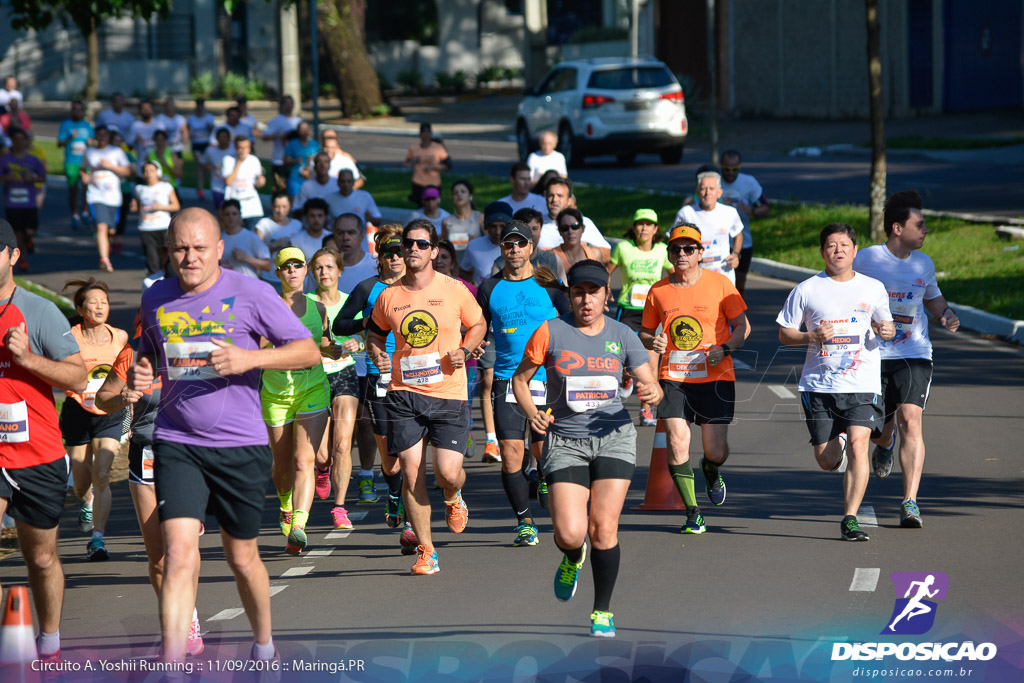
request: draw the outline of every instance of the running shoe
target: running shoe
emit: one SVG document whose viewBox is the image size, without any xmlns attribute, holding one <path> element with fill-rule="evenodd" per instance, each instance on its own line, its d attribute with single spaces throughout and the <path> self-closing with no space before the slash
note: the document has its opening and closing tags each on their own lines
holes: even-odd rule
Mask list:
<svg viewBox="0 0 1024 683">
<path fill-rule="evenodd" d="M 190 656 L 198 656 L 202 654 L 205 648 L 203 640 L 200 631 L 200 624 L 197 615 L 194 614 L 190 627 L 187 640 L 186 650 L 186 654 Z"/>
<path fill-rule="evenodd" d="M 710 474 L 709 462 L 703 456 L 700 461 L 700 468 L 705 478 L 706 492 L 713 505 L 720 506 L 726 501 L 726 487 L 720 473 Z"/>
<path fill-rule="evenodd" d="M 281 534 L 287 537 L 290 533 L 292 522 L 292 511 L 280 510 L 279 521 Z"/>
<path fill-rule="evenodd" d="M 847 445 L 848 441 L 846 433 L 842 433 L 837 436 L 841 450 L 841 456 L 835 467 L 830 471 L 844 473 L 848 464 L 847 453 Z"/>
<path fill-rule="evenodd" d="M 627 377 L 622 381 L 619 394 L 621 399 L 626 399 L 632 394 L 635 387 L 633 379 L 631 377 Z"/>
<path fill-rule="evenodd" d="M 537 497 L 538 501 L 543 509 L 548 509 L 548 486 L 546 481 L 541 479 L 538 486 Z"/>
<path fill-rule="evenodd" d="M 909 499 L 902 502 L 900 513 L 900 526 L 903 528 L 919 528 L 923 527 L 923 522 L 921 518 L 919 507 L 914 500 Z"/>
<path fill-rule="evenodd" d="M 38 654 L 38 662 L 45 664 L 59 664 L 61 661 L 61 651 L 59 648 L 55 653 L 47 654 L 40 652 Z M 38 650 L 38 636 L 36 639 Z"/>
<path fill-rule="evenodd" d="M 96 562 L 109 560 L 110 556 L 106 548 L 102 537 L 92 537 L 87 545 L 87 557 L 90 562 Z"/>
<path fill-rule="evenodd" d="M 691 507 L 686 509 L 686 521 L 679 532 L 686 534 L 703 534 L 706 530 L 705 522 L 698 507 Z"/>
<path fill-rule="evenodd" d="M 80 530 L 84 533 L 88 533 L 92 531 L 94 527 L 93 522 L 93 509 L 83 504 L 80 508 L 78 520 Z"/>
<path fill-rule="evenodd" d="M 71 219 L 71 229 L 75 231 L 79 230 L 82 226 L 82 222 L 80 214 L 74 214 Z"/>
<path fill-rule="evenodd" d="M 262 660 L 268 662 L 260 666 L 253 666 L 254 672 L 251 679 L 256 683 L 279 683 L 282 677 L 281 670 L 280 655 L 275 646 L 274 655 L 270 660 Z M 250 652 L 250 661 L 254 662 L 261 661 L 256 655 L 256 644 L 254 643 Z"/>
<path fill-rule="evenodd" d="M 571 562 L 566 556 L 563 556 L 555 575 L 553 584 L 555 596 L 560 601 L 568 601 L 573 597 L 577 589 L 579 573 L 585 563 L 586 555 L 586 542 L 584 542 L 579 562 L 575 563 Z"/>
<path fill-rule="evenodd" d="M 657 419 L 654 417 L 653 412 L 649 406 L 641 410 L 640 415 L 640 420 L 641 426 L 657 426 Z"/>
<path fill-rule="evenodd" d="M 430 575 L 440 572 L 436 550 L 432 549 L 428 552 L 424 546 L 420 545 L 415 549 L 419 556 L 411 569 L 412 573 L 418 575 Z"/>
<path fill-rule="evenodd" d="M 404 517 L 404 510 L 401 496 L 396 496 L 389 494 L 385 504 L 385 519 L 386 525 L 390 528 L 396 528 L 402 524 Z"/>
<path fill-rule="evenodd" d="M 473 439 L 471 435 L 467 439 L 466 449 L 464 453 L 464 458 L 468 459 L 472 458 L 474 453 L 473 450 Z"/>
<path fill-rule="evenodd" d="M 454 534 L 462 533 L 466 527 L 468 520 L 468 507 L 465 503 L 461 495 L 461 491 L 457 491 L 455 500 L 451 502 L 445 501 L 446 508 L 446 512 L 445 516 L 448 527 Z"/>
<path fill-rule="evenodd" d="M 513 542 L 513 547 L 534 546 L 539 544 L 538 529 L 534 524 L 522 523 L 516 527 L 516 537 Z"/>
<path fill-rule="evenodd" d="M 99 269 L 104 272 L 109 273 L 115 272 L 110 260 L 108 259 L 101 259 Z"/>
<path fill-rule="evenodd" d="M 872 452 L 871 461 L 872 470 L 875 476 L 879 478 L 886 478 L 891 472 L 894 460 L 893 453 L 893 448 L 895 444 L 895 432 L 892 441 L 888 448 L 878 445 L 876 445 Z"/>
<path fill-rule="evenodd" d="M 526 476 L 528 483 L 528 495 L 529 499 L 536 500 L 538 495 L 539 482 L 539 474 L 537 468 L 532 468 L 526 472 Z"/>
<path fill-rule="evenodd" d="M 419 542 L 417 537 L 412 528 L 410 523 L 406 522 L 405 528 L 400 538 L 401 552 L 404 555 L 411 555 L 415 553 Z"/>
<path fill-rule="evenodd" d="M 855 516 L 850 515 L 843 518 L 841 522 L 841 539 L 847 541 L 869 541 L 869 535 L 862 531 Z"/>
<path fill-rule="evenodd" d="M 330 495 L 331 489 L 331 471 L 329 466 L 327 470 L 320 470 L 317 466 L 315 469 L 315 492 L 318 498 L 322 500 L 326 499 Z"/>
<path fill-rule="evenodd" d="M 500 463 L 501 461 L 500 449 L 497 441 L 488 441 L 485 446 L 485 450 L 482 458 L 482 462 L 487 463 Z"/>
<path fill-rule="evenodd" d="M 600 637 L 607 637 L 611 638 L 615 637 L 615 629 L 613 619 L 613 613 L 604 611 L 595 611 L 590 615 L 591 623 L 591 636 Z"/>
<path fill-rule="evenodd" d="M 359 495 L 358 504 L 372 504 L 378 502 L 379 498 L 375 488 L 373 476 L 367 477 L 358 477 L 358 483 Z"/>
<path fill-rule="evenodd" d="M 334 529 L 346 529 L 350 530 L 354 528 L 346 509 L 342 506 L 335 506 L 330 512 L 332 523 Z"/>
<path fill-rule="evenodd" d="M 308 539 L 303 527 L 298 525 L 293 525 L 287 538 L 286 551 L 292 555 L 297 555 L 305 549 L 308 543 Z"/>
</svg>

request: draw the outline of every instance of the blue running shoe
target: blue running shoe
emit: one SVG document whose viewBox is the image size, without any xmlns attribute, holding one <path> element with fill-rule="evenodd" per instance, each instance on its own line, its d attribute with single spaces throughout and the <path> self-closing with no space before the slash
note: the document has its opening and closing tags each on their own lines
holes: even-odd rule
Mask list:
<svg viewBox="0 0 1024 683">
<path fill-rule="evenodd" d="M 681 529 L 681 533 L 688 534 L 700 534 L 704 533 L 706 529 L 704 520 L 698 507 L 691 507 L 686 510 L 687 517 L 686 522 Z"/>
<path fill-rule="evenodd" d="M 91 538 L 87 545 L 87 557 L 90 562 L 106 561 L 111 557 L 105 546 L 103 538 L 97 536 Z"/>
<path fill-rule="evenodd" d="M 554 579 L 554 592 L 557 599 L 564 602 L 570 600 L 574 595 L 577 589 L 579 573 L 583 566 L 586 558 L 586 543 L 584 542 L 580 559 L 578 563 L 574 563 L 564 556 L 556 572 Z"/>
<path fill-rule="evenodd" d="M 613 613 L 604 611 L 594 611 L 591 615 L 591 636 L 615 638 L 615 629 L 613 619 Z"/>
<path fill-rule="evenodd" d="M 521 523 L 516 528 L 516 537 L 513 542 L 513 547 L 531 546 L 535 546 L 539 544 L 538 530 L 535 525 L 527 523 Z"/>
<path fill-rule="evenodd" d="M 716 471 L 712 473 L 712 468 L 706 459 L 703 456 L 700 461 L 700 468 L 704 476 L 707 494 L 713 505 L 720 506 L 725 502 L 726 496 L 726 487 L 720 473 Z"/>
</svg>

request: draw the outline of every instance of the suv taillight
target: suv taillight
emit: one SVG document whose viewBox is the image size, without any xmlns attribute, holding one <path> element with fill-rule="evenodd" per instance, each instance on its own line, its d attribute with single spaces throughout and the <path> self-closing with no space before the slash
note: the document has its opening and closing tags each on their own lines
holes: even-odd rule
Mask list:
<svg viewBox="0 0 1024 683">
<path fill-rule="evenodd" d="M 583 96 L 582 107 L 583 109 L 592 108 L 597 108 L 605 104 L 610 103 L 615 101 L 614 98 L 598 95 L 586 94 Z"/>
<path fill-rule="evenodd" d="M 677 92 L 662 94 L 659 99 L 666 100 L 682 104 L 684 101 L 684 95 L 682 91 Z"/>
</svg>

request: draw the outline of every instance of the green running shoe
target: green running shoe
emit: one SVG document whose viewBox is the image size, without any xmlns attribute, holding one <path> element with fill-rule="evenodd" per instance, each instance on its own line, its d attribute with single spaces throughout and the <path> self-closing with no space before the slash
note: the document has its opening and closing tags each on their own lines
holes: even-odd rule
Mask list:
<svg viewBox="0 0 1024 683">
<path fill-rule="evenodd" d="M 527 523 L 521 523 L 516 528 L 516 537 L 513 542 L 513 547 L 531 546 L 535 546 L 539 544 L 538 530 L 535 525 Z"/>
<path fill-rule="evenodd" d="M 564 555 L 556 572 L 553 583 L 555 596 L 560 601 L 568 601 L 573 597 L 577 589 L 578 581 L 578 575 L 584 564 L 586 557 L 586 542 L 583 543 L 581 558 L 578 563 L 573 563 Z"/>
<path fill-rule="evenodd" d="M 691 507 L 686 510 L 687 517 L 685 523 L 679 532 L 686 534 L 703 534 L 706 530 L 705 523 L 698 507 Z"/>
<path fill-rule="evenodd" d="M 593 611 L 590 617 L 591 621 L 591 636 L 615 638 L 615 629 L 613 619 L 613 613 L 602 611 Z"/>
<path fill-rule="evenodd" d="M 907 499 L 902 503 L 900 511 L 900 526 L 903 528 L 922 528 L 923 524 L 918 506 L 914 500 Z"/>
<path fill-rule="evenodd" d="M 358 482 L 359 497 L 358 504 L 372 504 L 377 502 L 379 498 L 375 488 L 373 477 L 359 477 Z"/>
<path fill-rule="evenodd" d="M 93 522 L 93 509 L 83 504 L 80 508 L 80 511 L 78 519 L 80 530 L 84 533 L 88 533 L 92 531 L 94 527 Z"/>
<path fill-rule="evenodd" d="M 860 529 L 857 518 L 851 515 L 843 518 L 841 522 L 841 539 L 847 541 L 869 541 L 869 535 Z"/>
<path fill-rule="evenodd" d="M 385 504 L 385 519 L 386 525 L 390 528 L 396 528 L 402 525 L 404 518 L 404 510 L 401 496 L 394 496 L 389 494 Z"/>
</svg>

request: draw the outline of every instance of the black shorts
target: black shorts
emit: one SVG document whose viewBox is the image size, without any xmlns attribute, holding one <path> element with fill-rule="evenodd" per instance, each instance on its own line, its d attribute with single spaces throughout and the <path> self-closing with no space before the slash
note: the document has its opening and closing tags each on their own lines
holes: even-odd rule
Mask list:
<svg viewBox="0 0 1024 683">
<path fill-rule="evenodd" d="M 355 365 L 351 365 L 339 371 L 326 375 L 328 381 L 331 403 L 337 396 L 350 396 L 358 399 L 361 395 L 359 381 Z"/>
<path fill-rule="evenodd" d="M 735 382 L 723 380 L 708 382 L 680 382 L 669 380 L 661 380 L 660 384 L 664 393 L 664 397 L 657 407 L 657 419 L 682 418 L 688 422 L 700 425 L 707 424 L 729 424 L 733 421 L 735 404 Z"/>
<path fill-rule="evenodd" d="M 205 152 L 208 147 L 210 143 L 208 142 L 193 142 L 191 146 L 192 151 L 193 155 L 196 159 Z"/>
<path fill-rule="evenodd" d="M 642 323 L 643 309 L 632 309 L 619 306 L 617 315 L 617 319 L 635 332 L 639 333 L 643 328 Z"/>
<path fill-rule="evenodd" d="M 368 373 L 365 377 L 359 377 L 360 395 L 364 404 L 369 410 L 373 433 L 378 436 L 387 437 L 387 414 L 385 405 L 386 391 L 386 384 L 381 388 L 385 395 L 381 396 L 378 391 L 380 375 Z"/>
<path fill-rule="evenodd" d="M 259 535 L 267 485 L 271 477 L 272 453 L 269 446 L 215 447 L 196 446 L 160 440 L 154 442 L 154 475 L 160 521 L 184 517 L 203 520 L 208 512 L 215 516 L 222 530 L 239 539 L 253 539 Z"/>
<path fill-rule="evenodd" d="M 124 433 L 123 428 L 125 408 L 111 414 L 97 414 L 87 411 L 73 398 L 67 397 L 64 402 L 61 413 L 59 424 L 66 446 L 77 446 L 90 443 L 92 439 L 109 438 L 120 440 Z"/>
<path fill-rule="evenodd" d="M 485 341 L 489 342 L 484 351 L 483 355 L 479 358 L 477 367 L 481 370 L 493 369 L 496 361 L 496 353 L 494 336 L 489 330 L 485 337 Z"/>
<path fill-rule="evenodd" d="M 8 207 L 5 211 L 7 220 L 15 231 L 34 231 L 38 229 L 39 219 L 39 210 L 36 208 L 14 208 Z"/>
<path fill-rule="evenodd" d="M 426 437 L 435 448 L 455 451 L 461 453 L 465 451 L 469 435 L 470 413 L 468 401 L 433 397 L 407 390 L 388 391 L 385 403 L 388 421 L 387 437 L 389 454 L 395 455 L 413 447 Z"/>
<path fill-rule="evenodd" d="M 737 272 L 741 272 L 745 273 L 749 271 L 752 258 L 753 246 L 741 249 L 739 256 L 739 262 L 735 270 Z"/>
<path fill-rule="evenodd" d="M 67 484 L 70 471 L 70 458 L 66 455 L 51 462 L 23 468 L 0 468 L 0 497 L 8 500 L 7 514 L 17 521 L 39 529 L 52 529 L 59 524 L 67 494 Z"/>
<path fill-rule="evenodd" d="M 827 443 L 852 426 L 863 426 L 872 429 L 872 439 L 880 436 L 883 423 L 883 414 L 880 395 L 870 393 L 840 393 L 836 394 L 805 392 L 799 392 L 810 437 L 810 444 L 817 445 Z"/>
<path fill-rule="evenodd" d="M 154 457 L 152 444 L 144 446 L 134 441 L 129 442 L 128 463 L 128 471 L 130 483 L 150 486 L 154 486 Z"/>
<path fill-rule="evenodd" d="M 881 386 L 886 424 L 893 420 L 899 404 L 913 404 L 925 409 L 928 398 L 933 371 L 932 360 L 917 358 L 907 359 L 882 359 L 881 364 Z"/>
<path fill-rule="evenodd" d="M 491 397 L 496 433 L 498 440 L 515 440 L 524 441 L 528 421 L 525 415 L 519 407 L 517 402 L 506 400 L 508 388 L 511 380 L 495 378 L 492 387 Z M 531 429 L 532 442 L 544 442 L 545 436 Z M 539 410 L 546 410 L 546 405 L 539 406 Z"/>
</svg>

